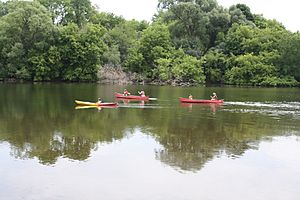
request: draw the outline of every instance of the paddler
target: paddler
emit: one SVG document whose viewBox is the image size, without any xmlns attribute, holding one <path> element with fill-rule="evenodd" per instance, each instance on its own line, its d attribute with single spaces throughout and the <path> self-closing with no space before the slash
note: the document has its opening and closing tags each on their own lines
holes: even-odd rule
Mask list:
<svg viewBox="0 0 300 200">
<path fill-rule="evenodd" d="M 124 89 L 123 95 L 126 96 L 130 95 L 130 93 L 126 90 L 128 89 Z"/>
<path fill-rule="evenodd" d="M 213 92 L 211 98 L 211 100 L 218 100 L 218 98 L 215 92 Z"/>
<path fill-rule="evenodd" d="M 145 93 L 142 89 L 142 91 L 138 91 L 138 93 L 139 93 L 141 97 L 145 97 Z"/>
</svg>

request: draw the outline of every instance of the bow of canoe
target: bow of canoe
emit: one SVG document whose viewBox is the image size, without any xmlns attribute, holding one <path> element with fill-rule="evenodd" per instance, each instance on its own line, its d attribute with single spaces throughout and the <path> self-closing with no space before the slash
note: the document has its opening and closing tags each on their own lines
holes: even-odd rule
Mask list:
<svg viewBox="0 0 300 200">
<path fill-rule="evenodd" d="M 224 102 L 224 100 L 212 100 L 196 99 L 192 99 L 184 98 L 180 97 L 179 99 L 181 103 L 212 103 L 219 104 Z"/>
</svg>

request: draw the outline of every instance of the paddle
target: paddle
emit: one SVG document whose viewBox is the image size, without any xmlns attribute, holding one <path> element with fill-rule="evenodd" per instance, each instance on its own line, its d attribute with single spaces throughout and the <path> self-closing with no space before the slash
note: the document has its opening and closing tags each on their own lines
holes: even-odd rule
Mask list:
<svg viewBox="0 0 300 200">
<path fill-rule="evenodd" d="M 149 98 L 149 100 L 157 100 L 157 98 Z"/>
</svg>

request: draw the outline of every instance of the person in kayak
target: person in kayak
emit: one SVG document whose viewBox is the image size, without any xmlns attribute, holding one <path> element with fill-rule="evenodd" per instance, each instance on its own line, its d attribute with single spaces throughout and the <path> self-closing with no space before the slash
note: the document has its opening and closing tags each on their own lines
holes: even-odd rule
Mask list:
<svg viewBox="0 0 300 200">
<path fill-rule="evenodd" d="M 213 92 L 211 98 L 211 100 L 218 100 L 218 98 L 215 92 Z"/>
<path fill-rule="evenodd" d="M 100 104 L 102 103 L 102 99 L 100 98 L 99 97 L 97 103 Z"/>
<path fill-rule="evenodd" d="M 191 100 L 193 99 L 193 96 L 190 94 L 188 98 Z"/>
<path fill-rule="evenodd" d="M 138 93 L 139 93 L 141 97 L 145 97 L 145 93 L 142 89 L 142 91 L 138 91 Z"/>
<path fill-rule="evenodd" d="M 130 93 L 126 90 L 128 89 L 124 89 L 123 95 L 126 96 L 130 95 Z"/>
</svg>

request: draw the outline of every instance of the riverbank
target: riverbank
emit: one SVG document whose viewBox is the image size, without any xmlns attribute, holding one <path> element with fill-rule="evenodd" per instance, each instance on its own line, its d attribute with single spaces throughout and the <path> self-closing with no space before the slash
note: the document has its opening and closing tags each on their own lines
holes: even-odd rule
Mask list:
<svg viewBox="0 0 300 200">
<path fill-rule="evenodd" d="M 195 86 L 199 85 L 193 82 L 184 82 L 180 80 L 173 79 L 165 81 L 154 79 L 154 80 L 146 77 L 140 74 L 132 72 L 126 72 L 121 66 L 105 65 L 101 67 L 97 73 L 97 81 L 65 81 L 61 80 L 47 81 L 32 81 L 20 79 L 12 78 L 1 78 L 0 83 L 28 83 L 35 82 L 33 83 L 42 82 L 96 82 L 100 84 L 108 84 L 129 85 L 133 84 L 138 85 L 156 85 L 161 86 L 165 85 L 178 86 L 186 87 Z M 213 85 L 224 86 L 247 87 L 274 87 L 278 88 L 291 87 L 300 87 L 299 83 L 296 85 L 285 85 L 287 86 L 281 85 L 272 86 L 260 85 L 241 85 L 219 84 L 208 83 L 200 85 L 210 86 Z"/>
<path fill-rule="evenodd" d="M 161 85 L 182 86 L 186 87 L 191 86 L 195 86 L 199 85 L 199 84 L 192 82 L 185 82 L 175 79 L 173 79 L 165 81 L 158 80 L 156 79 L 154 80 L 147 78 L 141 74 L 129 72 L 124 71 L 122 67 L 120 66 L 105 65 L 98 71 L 97 75 L 98 79 L 98 83 L 105 84 L 118 84 L 122 85 L 133 84 L 138 84 L 145 85 L 143 84 L 152 85 Z M 299 84 L 294 86 L 290 85 L 282 86 L 275 86 L 255 85 L 250 85 L 244 84 L 246 85 L 235 85 L 233 86 L 252 87 L 299 87 L 300 85 Z M 220 84 L 223 85 L 231 85 L 229 84 Z"/>
<path fill-rule="evenodd" d="M 193 86 L 197 85 L 197 84 L 189 82 L 184 82 L 177 80 L 159 81 L 161 80 L 152 80 L 142 75 L 137 73 L 127 72 L 123 70 L 121 66 L 116 66 L 106 65 L 101 68 L 97 74 L 98 80 L 99 78 L 98 83 L 105 84 L 118 84 L 122 85 L 131 84 L 140 84 L 145 85 L 143 84 L 154 85 L 162 85 L 183 86 Z"/>
</svg>

